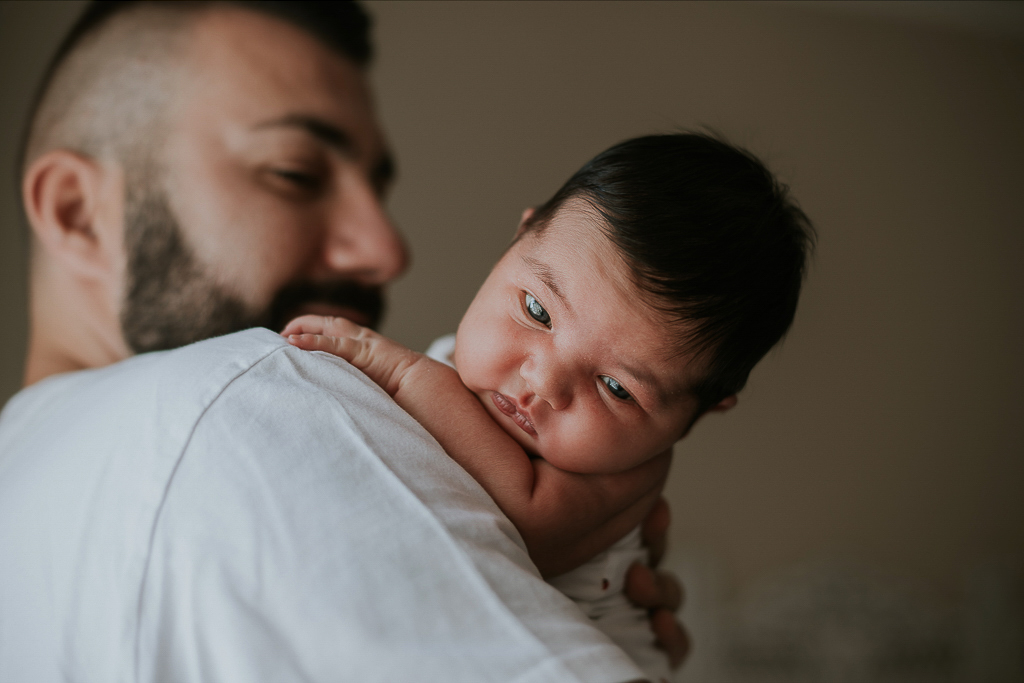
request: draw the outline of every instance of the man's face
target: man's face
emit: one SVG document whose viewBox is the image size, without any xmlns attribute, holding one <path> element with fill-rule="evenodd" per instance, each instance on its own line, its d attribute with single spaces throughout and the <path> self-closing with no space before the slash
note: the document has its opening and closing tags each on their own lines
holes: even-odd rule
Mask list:
<svg viewBox="0 0 1024 683">
<path fill-rule="evenodd" d="M 407 265 L 406 248 L 384 211 L 381 201 L 391 176 L 391 161 L 374 115 L 368 85 L 362 71 L 300 30 L 273 18 L 237 8 L 221 8 L 201 17 L 186 55 L 186 77 L 150 173 L 126 177 L 126 241 L 129 263 L 121 321 L 127 342 L 136 352 L 176 346 L 253 325 L 279 326 L 298 313 L 343 315 L 363 324 L 376 324 L 381 311 L 381 287 L 401 273 Z"/>
</svg>

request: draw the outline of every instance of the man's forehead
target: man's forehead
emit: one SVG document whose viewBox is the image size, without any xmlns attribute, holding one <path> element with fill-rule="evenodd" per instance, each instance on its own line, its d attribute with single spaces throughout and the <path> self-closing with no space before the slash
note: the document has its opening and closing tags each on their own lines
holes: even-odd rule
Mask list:
<svg viewBox="0 0 1024 683">
<path fill-rule="evenodd" d="M 281 19 L 243 8 L 219 7 L 199 16 L 194 27 L 188 58 L 193 68 L 192 77 L 212 94 L 244 100 L 246 106 L 287 107 L 294 109 L 316 109 L 372 118 L 372 101 L 368 82 L 361 68 L 341 54 L 327 47 L 308 32 Z"/>
<path fill-rule="evenodd" d="M 229 68 L 240 71 L 252 71 L 252 79 L 261 75 L 275 76 L 285 70 L 295 79 L 304 81 L 325 80 L 360 73 L 360 68 L 340 54 L 330 49 L 306 31 L 282 19 L 249 9 L 227 6 L 217 6 L 199 14 L 193 26 L 191 56 L 207 69 Z"/>
<path fill-rule="evenodd" d="M 191 137 L 197 130 L 230 131 L 231 139 L 237 141 L 239 133 L 260 133 L 267 121 L 303 118 L 342 132 L 358 157 L 378 166 L 388 157 L 384 138 L 376 119 L 368 79 L 359 66 L 306 31 L 279 18 L 241 7 L 219 6 L 198 14 L 194 23 L 185 57 L 187 78 L 182 88 L 180 127 Z M 309 132 L 309 127 L 294 126 L 292 130 Z"/>
</svg>

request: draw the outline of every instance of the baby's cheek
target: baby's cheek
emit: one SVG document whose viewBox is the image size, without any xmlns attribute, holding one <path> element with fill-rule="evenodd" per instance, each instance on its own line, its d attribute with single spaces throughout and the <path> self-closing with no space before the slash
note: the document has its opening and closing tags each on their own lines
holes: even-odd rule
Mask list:
<svg viewBox="0 0 1024 683">
<path fill-rule="evenodd" d="M 609 471 L 607 446 L 600 431 L 577 428 L 566 428 L 560 431 L 549 443 L 548 449 L 551 453 L 550 457 L 545 456 L 552 464 L 564 470 L 581 473 L 599 473 Z"/>
<path fill-rule="evenodd" d="M 613 473 L 627 470 L 637 464 L 637 446 L 641 436 L 633 433 L 611 429 L 599 430 L 592 431 L 588 452 L 581 456 L 587 459 L 590 464 L 590 472 L 601 473 Z"/>
<path fill-rule="evenodd" d="M 475 379 L 476 377 L 474 360 L 470 354 L 460 353 L 457 346 L 452 355 L 452 361 L 463 383 L 474 392 L 479 390 L 479 386 L 474 386 L 476 383 Z"/>
</svg>

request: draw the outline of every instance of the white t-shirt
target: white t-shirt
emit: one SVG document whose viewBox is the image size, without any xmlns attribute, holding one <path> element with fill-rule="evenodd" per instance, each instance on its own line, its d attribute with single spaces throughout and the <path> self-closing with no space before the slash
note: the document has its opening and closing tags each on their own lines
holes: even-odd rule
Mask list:
<svg viewBox="0 0 1024 683">
<path fill-rule="evenodd" d="M 0 681 L 467 681 L 624 681 L 643 677 L 634 664 L 589 623 L 572 602 L 540 579 L 517 532 L 477 483 L 443 453 L 435 441 L 372 382 L 339 358 L 296 350 L 268 330 L 249 330 L 170 352 L 138 356 L 110 367 L 53 377 L 19 393 L 0 414 Z"/>
</svg>

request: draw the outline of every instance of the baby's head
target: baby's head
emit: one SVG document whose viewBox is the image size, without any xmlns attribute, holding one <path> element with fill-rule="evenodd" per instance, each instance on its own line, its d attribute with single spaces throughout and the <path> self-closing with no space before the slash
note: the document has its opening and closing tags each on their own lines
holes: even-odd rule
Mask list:
<svg viewBox="0 0 1024 683">
<path fill-rule="evenodd" d="M 793 319 L 813 231 L 808 220 L 766 168 L 753 156 L 703 134 L 645 136 L 616 145 L 587 163 L 543 206 L 525 213 L 513 244 L 493 269 L 460 324 L 454 356 L 460 374 L 500 425 L 528 450 L 571 472 L 614 472 L 630 468 L 671 447 L 704 412 L 732 407 L 752 368 L 783 335 Z"/>
</svg>

